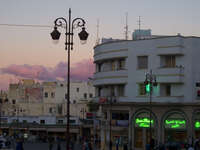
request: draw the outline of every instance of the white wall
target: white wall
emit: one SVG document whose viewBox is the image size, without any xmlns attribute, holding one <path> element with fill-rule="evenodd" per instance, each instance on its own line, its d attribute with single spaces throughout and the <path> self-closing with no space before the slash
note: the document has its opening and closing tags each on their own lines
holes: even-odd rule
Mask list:
<svg viewBox="0 0 200 150">
<path fill-rule="evenodd" d="M 200 49 L 200 38 L 175 36 L 173 37 L 165 37 L 161 38 L 144 40 L 132 41 L 120 41 L 108 43 L 105 43 L 94 48 L 94 61 L 102 61 L 115 58 L 126 57 L 127 77 L 123 77 L 111 76 L 112 73 L 117 75 L 117 71 L 111 71 L 111 73 L 98 72 L 94 74 L 95 79 L 94 84 L 96 86 L 110 84 L 117 84 L 123 81 L 126 85 L 125 91 L 126 101 L 147 101 L 149 100 L 148 96 L 144 97 L 139 97 L 137 84 L 144 82 L 145 78 L 145 73 L 150 71 L 151 68 L 153 72 L 157 77 L 158 83 L 172 83 L 171 93 L 172 93 L 171 97 L 158 97 L 161 95 L 155 95 L 153 100 L 157 101 L 168 102 L 175 102 L 179 101 L 184 102 L 190 102 L 195 100 L 196 96 L 196 90 L 195 83 L 200 81 L 200 67 L 199 63 Z M 161 68 L 161 55 L 167 55 L 171 54 L 176 55 L 176 68 Z M 137 69 L 137 56 L 148 56 L 148 69 Z M 161 87 L 158 87 L 159 92 Z"/>
</svg>

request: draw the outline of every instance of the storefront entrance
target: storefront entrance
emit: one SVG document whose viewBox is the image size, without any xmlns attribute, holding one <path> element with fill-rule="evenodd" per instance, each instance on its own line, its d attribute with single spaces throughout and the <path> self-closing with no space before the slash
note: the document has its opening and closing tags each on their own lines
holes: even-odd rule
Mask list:
<svg viewBox="0 0 200 150">
<path fill-rule="evenodd" d="M 166 129 L 165 132 L 165 142 L 173 142 L 182 143 L 186 141 L 187 139 L 187 132 L 183 130 L 175 130 L 171 129 L 170 131 L 170 129 Z"/>
<path fill-rule="evenodd" d="M 155 140 L 156 138 L 156 133 L 154 127 L 156 126 L 155 123 L 156 123 L 155 118 L 152 114 L 150 120 L 150 113 L 148 112 L 140 112 L 136 117 L 134 121 L 134 149 L 138 149 L 138 150 L 142 149 L 142 150 L 146 149 L 146 147 L 150 144 L 150 140 L 151 138 Z M 150 138 L 150 134 L 151 132 L 151 136 Z"/>
<path fill-rule="evenodd" d="M 185 144 L 183 143 L 187 142 L 187 130 L 186 126 L 187 124 L 186 120 L 182 114 L 180 113 L 171 113 L 164 121 L 164 142 L 166 143 L 175 142 L 181 144 Z"/>
<path fill-rule="evenodd" d="M 149 128 L 135 128 L 135 140 L 134 145 L 136 149 L 145 149 L 146 145 L 149 144 L 150 144 L 150 132 Z M 153 128 L 152 131 L 152 138 L 155 137 Z"/>
</svg>

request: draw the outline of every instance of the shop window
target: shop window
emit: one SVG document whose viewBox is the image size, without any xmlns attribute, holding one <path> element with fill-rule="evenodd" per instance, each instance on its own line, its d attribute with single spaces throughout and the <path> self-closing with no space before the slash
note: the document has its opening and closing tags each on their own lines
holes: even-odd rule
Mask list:
<svg viewBox="0 0 200 150">
<path fill-rule="evenodd" d="M 138 138 L 135 138 L 134 142 L 136 143 L 134 144 L 136 148 L 142 148 L 143 146 L 143 140 L 144 142 L 143 138 L 143 134 L 142 130 L 143 132 L 142 128 L 138 128 L 140 129 L 135 130 L 135 136 L 133 136 Z"/>
<path fill-rule="evenodd" d="M 148 112 L 143 112 L 145 113 L 141 113 L 138 115 L 137 116 L 135 119 L 135 127 L 144 128 L 149 128 L 150 126 L 150 113 Z M 154 124 L 154 120 L 152 115 L 151 117 L 151 125 L 153 128 Z"/>
<path fill-rule="evenodd" d="M 165 126 L 165 129 L 185 129 L 186 127 L 186 121 L 184 117 L 179 114 L 175 113 L 166 118 L 164 122 Z"/>
<path fill-rule="evenodd" d="M 137 66 L 138 64 L 137 68 L 140 69 L 147 69 L 148 67 L 148 56 L 138 56 L 137 59 Z"/>
</svg>

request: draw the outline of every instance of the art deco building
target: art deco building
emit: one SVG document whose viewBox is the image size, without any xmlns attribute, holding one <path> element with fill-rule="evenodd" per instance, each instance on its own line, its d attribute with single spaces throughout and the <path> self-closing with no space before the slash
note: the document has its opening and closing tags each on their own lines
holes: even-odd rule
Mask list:
<svg viewBox="0 0 200 150">
<path fill-rule="evenodd" d="M 158 144 L 160 142 L 165 143 L 169 141 L 184 142 L 192 141 L 190 139 L 200 138 L 200 67 L 199 63 L 200 49 L 200 37 L 185 37 L 178 35 L 176 36 L 169 36 L 141 38 L 138 40 L 123 40 L 104 42 L 94 47 L 94 61 L 96 65 L 96 71 L 94 75 L 94 85 L 96 89 L 96 99 L 101 105 L 103 115 L 101 131 L 101 141 L 102 149 L 109 148 L 109 144 L 111 139 L 113 150 L 117 144 L 121 150 L 126 146 L 130 149 L 145 149 L 146 144 L 150 142 L 150 136 L 155 139 Z M 156 80 L 157 86 L 152 86 L 152 90 L 151 94 L 146 90 L 144 82 L 148 74 Z"/>
</svg>

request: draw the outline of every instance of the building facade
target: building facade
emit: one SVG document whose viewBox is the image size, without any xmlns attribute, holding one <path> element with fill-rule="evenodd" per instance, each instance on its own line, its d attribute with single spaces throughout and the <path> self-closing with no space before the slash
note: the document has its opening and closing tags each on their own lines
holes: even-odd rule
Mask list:
<svg viewBox="0 0 200 150">
<path fill-rule="evenodd" d="M 12 130 L 19 129 L 24 130 L 28 128 L 30 132 L 31 131 L 35 131 L 43 133 L 60 133 L 64 138 L 66 129 L 67 99 L 66 101 L 67 93 L 67 83 L 62 81 L 50 82 L 46 82 L 38 83 L 33 80 L 29 79 L 25 79 L 13 84 L 9 85 L 8 93 L 6 94 L 3 92 L 0 93 L 1 102 L 1 114 L 0 118 L 1 128 L 7 133 L 12 134 L 12 132 L 9 132 L 11 126 Z M 93 99 L 94 95 L 94 89 L 92 81 L 72 81 L 70 85 L 70 133 L 78 136 L 82 133 L 81 129 L 84 128 L 84 124 L 80 121 L 86 119 L 88 111 L 87 103 Z"/>
<path fill-rule="evenodd" d="M 94 75 L 94 81 L 96 101 L 100 103 L 103 116 L 102 119 L 101 133 L 102 149 L 109 148 L 110 141 L 113 143 L 111 148 L 119 147 L 119 149 L 126 149 L 127 146 L 130 149 L 145 149 L 146 144 L 149 144 L 151 138 L 155 139 L 156 143 L 166 143 L 172 141 L 186 143 L 200 137 L 200 100 L 200 67 L 198 64 L 200 52 L 200 38 L 196 37 L 185 37 L 179 35 L 175 36 L 169 36 L 136 40 L 129 40 L 113 41 L 100 44 L 94 47 L 94 61 L 96 65 L 96 71 Z M 152 71 L 158 86 L 153 86 L 151 94 L 146 91 L 144 83 L 147 73 L 149 73 Z"/>
</svg>

